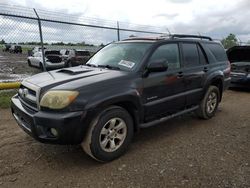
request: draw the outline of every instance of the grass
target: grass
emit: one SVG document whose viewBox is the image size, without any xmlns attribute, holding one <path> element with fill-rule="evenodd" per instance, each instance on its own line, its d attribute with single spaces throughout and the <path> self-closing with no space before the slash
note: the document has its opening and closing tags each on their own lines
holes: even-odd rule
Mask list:
<svg viewBox="0 0 250 188">
<path fill-rule="evenodd" d="M 0 108 L 4 109 L 9 108 L 10 108 L 11 102 L 11 97 L 17 93 L 17 91 L 15 90 L 3 90 L 5 91 L 0 91 Z"/>
</svg>

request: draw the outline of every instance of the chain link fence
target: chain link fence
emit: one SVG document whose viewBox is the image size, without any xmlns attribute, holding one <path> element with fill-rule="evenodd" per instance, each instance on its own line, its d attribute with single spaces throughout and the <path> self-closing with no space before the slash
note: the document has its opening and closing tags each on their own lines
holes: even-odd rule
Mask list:
<svg viewBox="0 0 250 188">
<path fill-rule="evenodd" d="M 0 4 L 0 83 L 14 81 L 20 81 L 24 78 L 40 72 L 44 70 L 45 60 L 40 57 L 46 57 L 46 51 L 54 50 L 55 51 L 60 51 L 61 60 L 65 62 L 67 61 L 67 54 L 64 54 L 74 49 L 81 51 L 85 51 L 89 52 L 89 56 L 105 45 L 111 42 L 125 39 L 131 36 L 142 36 L 163 35 L 165 29 L 164 28 L 133 24 L 129 23 L 100 19 L 84 17 L 77 15 L 69 15 L 58 12 L 53 12 L 42 10 L 23 7 Z M 27 60 L 31 57 L 35 57 L 37 56 L 43 67 L 30 64 Z M 39 53 L 44 54 L 43 56 L 39 55 Z"/>
</svg>

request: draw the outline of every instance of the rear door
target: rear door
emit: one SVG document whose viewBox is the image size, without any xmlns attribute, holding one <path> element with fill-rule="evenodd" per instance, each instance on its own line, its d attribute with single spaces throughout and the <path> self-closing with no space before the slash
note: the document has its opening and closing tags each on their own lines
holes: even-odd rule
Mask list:
<svg viewBox="0 0 250 188">
<path fill-rule="evenodd" d="M 41 52 L 37 52 L 35 53 L 34 54 L 31 58 L 30 56 L 31 64 L 38 67 L 39 67 L 40 63 L 39 65 L 41 57 Z"/>
<path fill-rule="evenodd" d="M 201 101 L 203 94 L 203 87 L 205 80 L 205 78 L 209 68 L 208 66 L 208 62 L 203 49 L 202 48 L 199 44 L 200 43 L 190 42 L 183 42 L 181 43 L 182 55 L 182 59 L 184 68 L 183 70 L 184 80 L 186 87 L 186 105 L 187 107 L 191 106 L 196 105 Z"/>
</svg>

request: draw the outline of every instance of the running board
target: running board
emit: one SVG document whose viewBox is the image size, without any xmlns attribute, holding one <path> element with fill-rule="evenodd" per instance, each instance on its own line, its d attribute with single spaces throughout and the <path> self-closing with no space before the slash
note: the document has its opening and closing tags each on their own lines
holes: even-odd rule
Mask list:
<svg viewBox="0 0 250 188">
<path fill-rule="evenodd" d="M 181 115 L 191 112 L 197 109 L 198 109 L 199 106 L 194 106 L 194 107 L 187 109 L 171 115 L 155 120 L 151 122 L 145 123 L 139 125 L 140 128 L 145 128 L 156 125 L 157 124 L 161 123 L 165 121 Z"/>
</svg>

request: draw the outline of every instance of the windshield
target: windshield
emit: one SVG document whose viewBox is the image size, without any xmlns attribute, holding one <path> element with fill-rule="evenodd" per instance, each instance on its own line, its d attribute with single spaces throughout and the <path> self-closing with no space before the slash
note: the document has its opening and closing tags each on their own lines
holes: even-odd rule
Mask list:
<svg viewBox="0 0 250 188">
<path fill-rule="evenodd" d="M 102 49 L 97 53 L 88 61 L 87 65 L 100 66 L 100 67 L 115 68 L 127 71 L 131 71 L 135 69 L 141 61 L 146 51 L 152 44 L 153 43 L 147 42 L 126 42 L 122 43 L 113 43 L 107 46 Z"/>
</svg>

